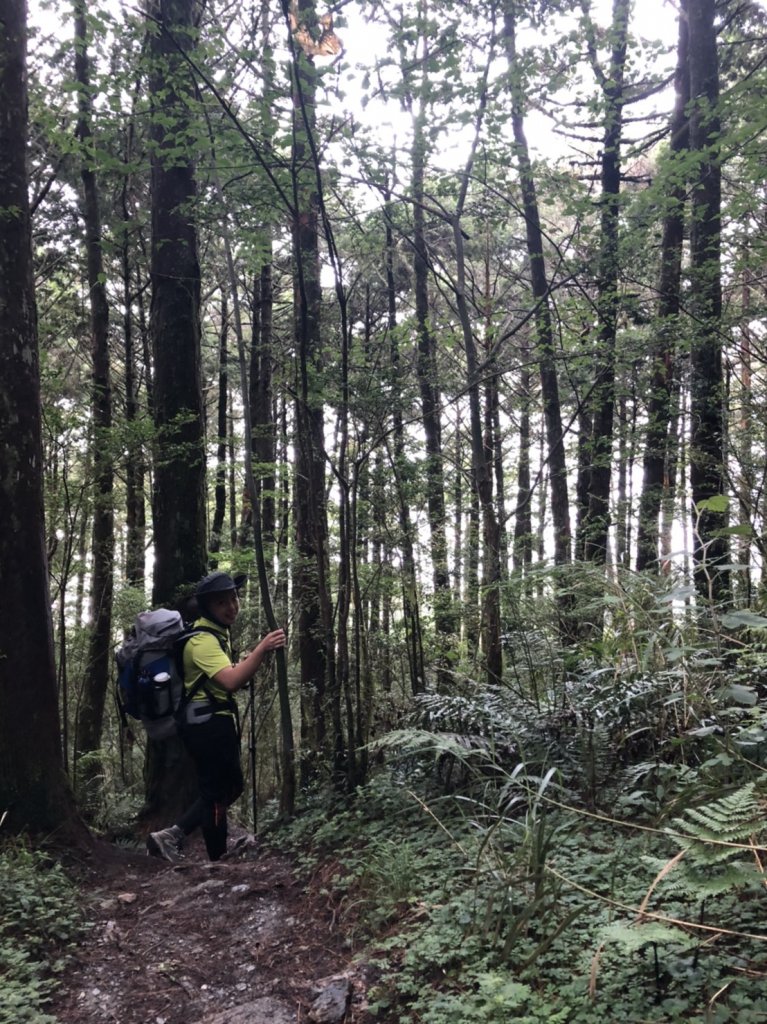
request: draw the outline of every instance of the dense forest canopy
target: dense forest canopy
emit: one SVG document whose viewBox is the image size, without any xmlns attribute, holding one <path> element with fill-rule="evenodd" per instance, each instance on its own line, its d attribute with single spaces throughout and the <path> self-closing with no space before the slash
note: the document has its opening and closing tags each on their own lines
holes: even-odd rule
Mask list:
<svg viewBox="0 0 767 1024">
<path fill-rule="evenodd" d="M 111 647 L 145 604 L 175 601 L 209 566 L 255 568 L 254 539 L 280 619 L 294 627 L 302 755 L 310 777 L 327 756 L 351 786 L 366 773 L 354 753 L 379 715 L 378 697 L 406 707 L 410 696 L 469 678 L 501 684 L 513 663 L 508 640 L 527 615 L 555 616 L 557 643 L 597 642 L 616 628 L 602 594 L 637 569 L 660 578 L 676 623 L 714 603 L 749 610 L 761 595 L 765 469 L 760 350 L 763 333 L 763 8 L 757 4 L 657 6 L 508 3 L 343 4 L 326 12 L 304 4 L 235 9 L 161 3 L 143 13 L 126 6 L 34 8 L 29 47 L 29 183 L 41 360 L 46 536 L 68 757 L 100 749 Z"/>
<path fill-rule="evenodd" d="M 324 788 L 351 798 L 386 751 L 413 750 L 415 727 L 471 750 L 563 771 L 575 801 L 595 812 L 619 799 L 624 814 L 663 814 L 725 735 L 730 761 L 705 775 L 712 794 L 762 779 L 767 477 L 765 342 L 767 203 L 767 9 L 753 0 L 682 0 L 672 3 L 511 0 L 346 0 L 326 8 L 301 0 L 235 5 L 163 0 L 139 6 L 54 0 L 31 8 L 26 75 L 1 81 L 16 178 L 0 229 L 9 310 L 33 293 L 37 317 L 19 315 L 31 357 L 17 360 L 15 320 L 4 325 L 4 441 L 33 488 L 16 518 L 27 523 L 30 576 L 14 597 L 30 615 L 50 604 L 51 626 L 20 646 L 44 649 L 35 691 L 48 709 L 50 738 L 34 756 L 0 758 L 0 812 L 41 795 L 26 779 L 39 758 L 96 829 L 122 815 L 155 822 L 179 801 L 189 770 L 171 742 L 126 741 L 112 702 L 112 655 L 142 608 L 184 604 L 199 577 L 214 568 L 250 574 L 238 645 L 246 651 L 265 630 L 284 623 L 290 647 L 248 716 L 253 820 L 266 805 L 288 820 L 300 795 Z M 21 175 L 27 173 L 30 276 L 25 278 L 17 224 Z M 23 449 L 21 399 L 39 410 L 40 458 Z M 2 663 L 0 710 L 11 706 L 23 656 Z M 7 522 L 3 574 L 19 573 L 10 545 L 20 524 Z M 16 828 L 57 819 L 43 806 L 20 814 Z M 17 752 L 21 739 L 0 723 L 0 741 Z M 18 2 L 4 0 L 7 43 Z M 22 501 L 12 480 L 3 476 L 4 500 Z"/>
</svg>

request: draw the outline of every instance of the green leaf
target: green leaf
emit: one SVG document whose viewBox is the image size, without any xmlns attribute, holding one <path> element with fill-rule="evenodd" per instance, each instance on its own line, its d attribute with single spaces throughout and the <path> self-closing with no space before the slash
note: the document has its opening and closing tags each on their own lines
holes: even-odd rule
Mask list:
<svg viewBox="0 0 767 1024">
<path fill-rule="evenodd" d="M 746 523 L 724 528 L 718 531 L 722 536 L 737 536 L 752 537 L 754 533 L 753 527 L 749 524 Z"/>
<path fill-rule="evenodd" d="M 708 499 L 705 499 L 699 502 L 696 507 L 699 512 L 704 511 L 708 511 L 716 513 L 723 513 L 727 511 L 730 503 L 729 498 L 725 495 L 715 495 Z"/>
<path fill-rule="evenodd" d="M 753 706 L 757 703 L 758 697 L 756 691 L 752 688 L 742 684 L 732 683 L 724 692 L 739 703 L 748 706 Z"/>
<path fill-rule="evenodd" d="M 662 604 L 668 604 L 677 601 L 685 600 L 695 595 L 695 588 L 690 585 L 681 585 L 658 598 L 658 602 Z"/>
<path fill-rule="evenodd" d="M 684 657 L 686 652 L 682 647 L 674 646 L 665 651 L 666 660 L 671 664 L 675 663 Z"/>
<path fill-rule="evenodd" d="M 727 613 L 722 616 L 722 625 L 729 629 L 735 629 L 740 627 L 759 628 L 763 628 L 767 627 L 767 618 L 745 609 Z"/>
</svg>

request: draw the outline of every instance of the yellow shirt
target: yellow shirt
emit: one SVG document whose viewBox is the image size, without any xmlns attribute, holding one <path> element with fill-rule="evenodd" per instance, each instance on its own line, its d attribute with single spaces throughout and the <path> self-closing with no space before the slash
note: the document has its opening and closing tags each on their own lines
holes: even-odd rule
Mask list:
<svg viewBox="0 0 767 1024">
<path fill-rule="evenodd" d="M 228 630 L 202 616 L 195 622 L 193 628 L 203 628 L 213 632 L 202 632 L 193 636 L 185 643 L 183 654 L 184 680 L 185 689 L 188 694 L 199 679 L 204 675 L 208 681 L 204 686 L 200 686 L 192 699 L 197 700 L 206 700 L 208 696 L 230 707 L 231 693 L 215 682 L 213 676 L 224 668 L 231 667 L 231 642 Z M 222 708 L 220 713 L 232 713 L 226 708 Z"/>
</svg>

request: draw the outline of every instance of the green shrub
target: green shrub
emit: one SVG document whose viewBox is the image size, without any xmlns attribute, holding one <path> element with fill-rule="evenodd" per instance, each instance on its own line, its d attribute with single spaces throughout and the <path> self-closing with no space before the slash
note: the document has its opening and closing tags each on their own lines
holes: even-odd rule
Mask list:
<svg viewBox="0 0 767 1024">
<path fill-rule="evenodd" d="M 68 949 L 84 929 L 77 890 L 60 866 L 41 853 L 33 851 L 21 844 L 10 844 L 0 849 L 0 1024 L 53 1024 L 54 1019 L 42 1011 L 55 985 L 55 976 L 66 963 Z"/>
</svg>

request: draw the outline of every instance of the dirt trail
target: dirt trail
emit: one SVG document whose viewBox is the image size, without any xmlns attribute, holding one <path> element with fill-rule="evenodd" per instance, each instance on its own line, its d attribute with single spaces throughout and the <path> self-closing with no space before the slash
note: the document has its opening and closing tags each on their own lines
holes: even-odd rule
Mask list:
<svg viewBox="0 0 767 1024">
<path fill-rule="evenodd" d="M 175 868 L 160 860 L 111 848 L 93 861 L 84 890 L 91 927 L 49 1009 L 61 1024 L 291 1024 L 310 1021 L 320 1024 L 361 1024 L 365 1019 L 363 978 L 351 968 L 342 935 L 334 928 L 334 915 L 322 898 L 296 880 L 286 857 L 263 849 L 252 841 L 238 855 L 213 865 L 207 862 L 201 848 L 192 847 L 184 864 Z"/>
</svg>

